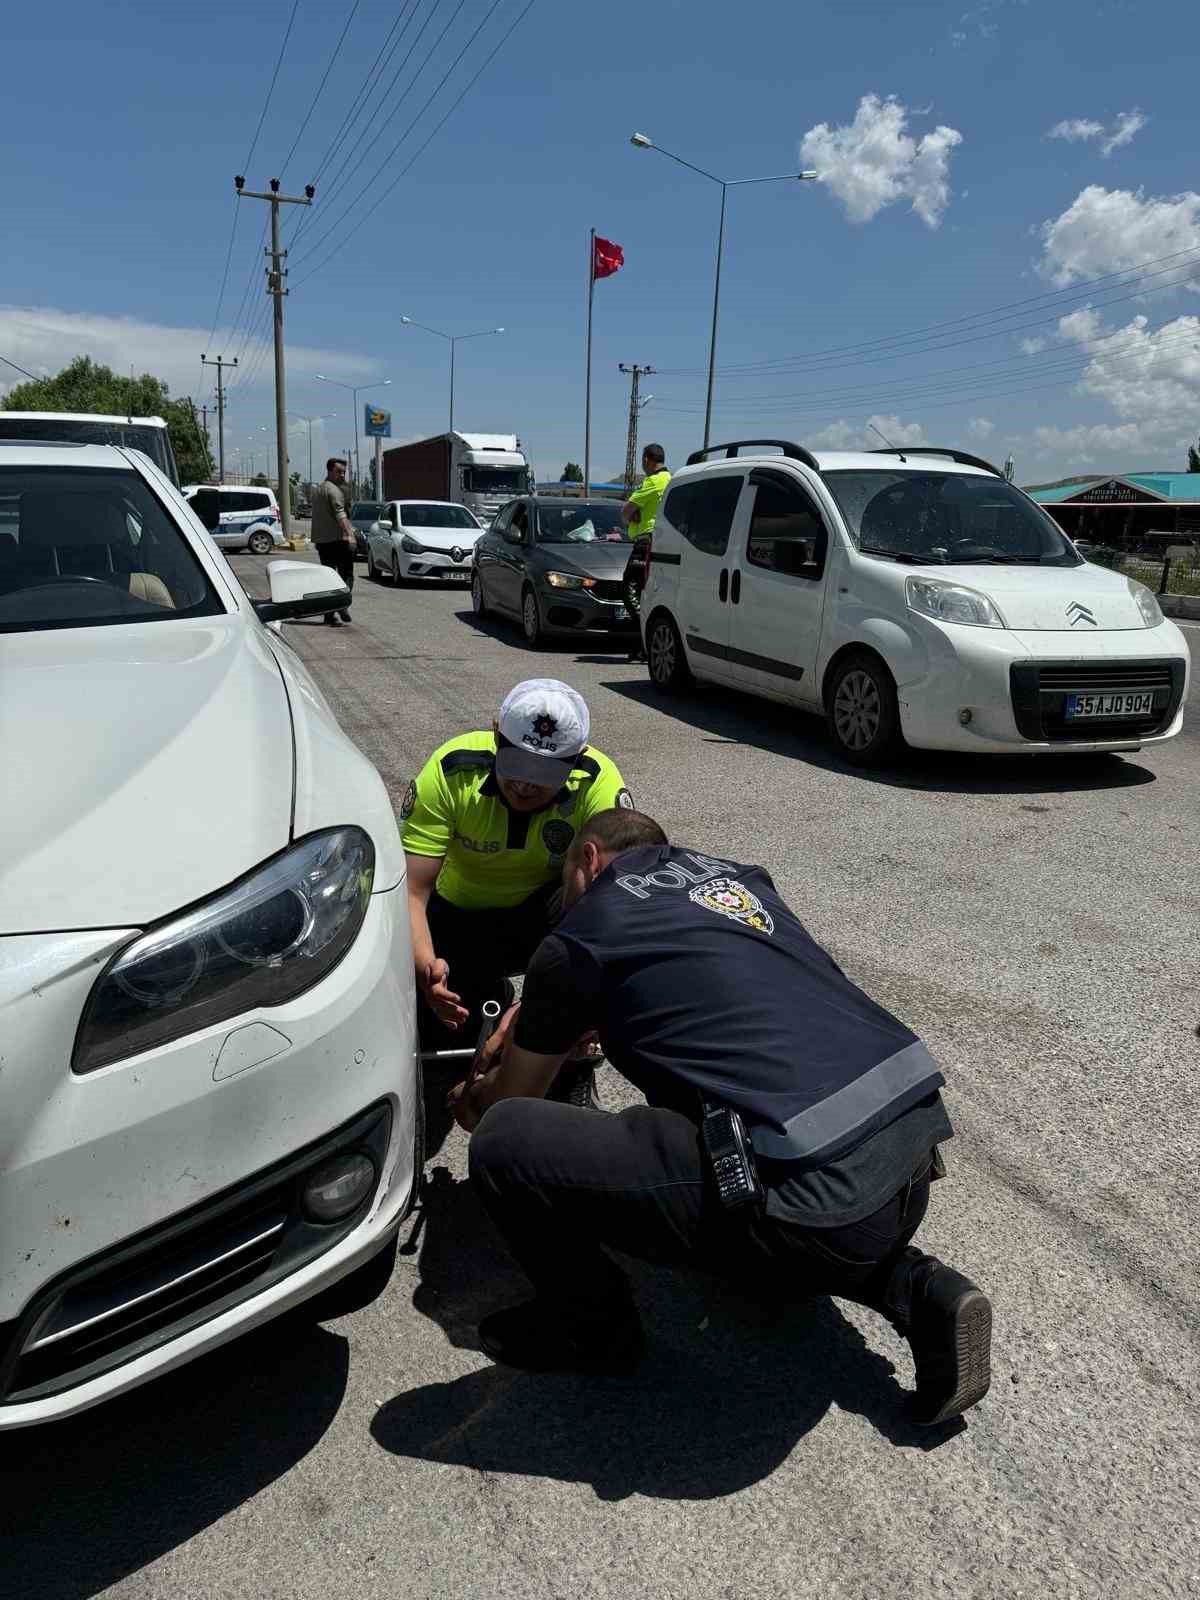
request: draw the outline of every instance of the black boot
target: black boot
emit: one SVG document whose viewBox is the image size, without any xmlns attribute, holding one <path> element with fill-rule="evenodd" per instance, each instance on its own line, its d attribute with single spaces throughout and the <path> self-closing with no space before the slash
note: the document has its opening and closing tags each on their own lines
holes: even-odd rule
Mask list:
<svg viewBox="0 0 1200 1600">
<path fill-rule="evenodd" d="M 547 1100 L 597 1111 L 601 1108 L 595 1085 L 595 1073 L 594 1058 L 570 1059 L 564 1062 L 546 1095 Z"/>
<path fill-rule="evenodd" d="M 632 1305 L 621 1307 L 603 1322 L 585 1323 L 565 1320 L 560 1309 L 549 1302 L 537 1299 L 490 1315 L 481 1320 L 478 1331 L 482 1348 L 494 1361 L 535 1372 L 578 1372 L 594 1375 L 622 1376 L 632 1374 L 644 1355 L 644 1337 L 640 1320 Z"/>
<path fill-rule="evenodd" d="M 970 1279 L 931 1256 L 909 1246 L 896 1263 L 884 1292 L 882 1310 L 908 1339 L 913 1352 L 916 1376 L 916 1393 L 912 1409 L 913 1420 L 922 1426 L 933 1426 L 958 1416 L 985 1397 L 990 1384 L 991 1304 L 987 1296 Z"/>
</svg>

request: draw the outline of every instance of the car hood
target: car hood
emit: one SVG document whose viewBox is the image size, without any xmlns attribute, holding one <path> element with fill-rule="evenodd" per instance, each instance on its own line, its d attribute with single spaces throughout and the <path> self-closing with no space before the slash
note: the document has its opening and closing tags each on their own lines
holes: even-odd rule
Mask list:
<svg viewBox="0 0 1200 1600">
<path fill-rule="evenodd" d="M 1143 630 L 1146 624 L 1135 598 L 1135 583 L 1117 573 L 1087 562 L 1076 568 L 990 565 L 970 563 L 914 569 L 922 575 L 944 579 L 979 590 L 993 599 L 1009 629 L 1029 631 L 1064 631 L 1082 637 L 1104 630 Z"/>
<path fill-rule="evenodd" d="M 485 530 L 480 528 L 449 529 L 423 527 L 402 529 L 400 536 L 406 535 L 417 542 L 426 550 L 447 553 L 456 548 L 471 552 Z"/>
<path fill-rule="evenodd" d="M 142 926 L 217 890 L 287 844 L 292 820 L 293 744 L 288 703 L 276 661 L 255 627 L 238 617 L 0 635 L 0 744 L 5 779 L 0 788 L 0 934 Z"/>
<path fill-rule="evenodd" d="M 632 546 L 626 541 L 616 542 L 596 541 L 588 542 L 538 545 L 535 550 L 539 563 L 549 569 L 572 572 L 603 579 L 619 577 L 624 573 Z"/>
</svg>

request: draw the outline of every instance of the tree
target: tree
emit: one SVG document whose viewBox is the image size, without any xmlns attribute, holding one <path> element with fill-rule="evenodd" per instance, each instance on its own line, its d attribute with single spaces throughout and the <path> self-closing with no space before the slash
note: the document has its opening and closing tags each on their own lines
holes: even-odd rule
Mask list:
<svg viewBox="0 0 1200 1600">
<path fill-rule="evenodd" d="M 582 469 L 578 463 L 569 460 L 564 467 L 561 477 L 562 482 L 583 483 L 583 474 Z"/>
<path fill-rule="evenodd" d="M 211 455 L 190 398 L 170 399 L 167 384 L 147 373 L 137 378 L 122 377 L 86 356 L 79 356 L 55 376 L 18 385 L 0 400 L 0 407 L 7 410 L 62 411 L 116 415 L 161 415 L 167 423 L 168 431 L 183 483 L 202 482 L 215 475 Z"/>
<path fill-rule="evenodd" d="M 270 480 L 265 473 L 259 471 L 251 480 L 252 485 L 266 487 L 270 487 Z"/>
<path fill-rule="evenodd" d="M 1198 440 L 1196 445 L 1189 445 L 1188 450 L 1188 462 L 1187 471 L 1190 473 L 1200 473 L 1200 440 Z"/>
</svg>

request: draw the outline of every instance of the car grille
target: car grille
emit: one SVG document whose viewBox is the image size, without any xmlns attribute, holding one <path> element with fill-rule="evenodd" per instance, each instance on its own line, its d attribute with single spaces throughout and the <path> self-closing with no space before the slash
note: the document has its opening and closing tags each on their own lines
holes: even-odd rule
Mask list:
<svg viewBox="0 0 1200 1600">
<path fill-rule="evenodd" d="M 1010 687 L 1015 720 L 1022 736 L 1033 741 L 1085 741 L 1148 737 L 1164 730 L 1176 715 L 1183 692 L 1185 665 L 1181 659 L 1090 660 L 1013 663 L 1010 669 Z M 1064 714 L 1066 697 L 1075 693 L 1129 693 L 1150 691 L 1153 695 L 1153 710 L 1149 715 L 1105 720 L 1067 721 Z"/>
<path fill-rule="evenodd" d="M 25 1402 L 67 1390 L 161 1345 L 247 1299 L 332 1247 L 362 1220 L 367 1203 L 345 1220 L 324 1227 L 309 1222 L 301 1211 L 301 1189 L 311 1170 L 342 1150 L 358 1147 L 370 1152 L 382 1173 L 390 1136 L 391 1110 L 385 1103 L 359 1116 L 342 1130 L 216 1198 L 72 1270 L 41 1294 L 16 1326 L 0 1359 L 0 1405 Z"/>
<path fill-rule="evenodd" d="M 601 600 L 621 603 L 624 599 L 624 588 L 621 580 L 609 580 L 597 579 L 590 592 L 593 596 Z"/>
</svg>

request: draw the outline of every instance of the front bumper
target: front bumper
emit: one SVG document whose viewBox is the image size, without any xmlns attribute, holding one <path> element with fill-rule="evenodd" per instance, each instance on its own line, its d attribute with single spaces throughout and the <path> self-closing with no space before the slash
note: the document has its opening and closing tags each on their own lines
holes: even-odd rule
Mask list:
<svg viewBox="0 0 1200 1600">
<path fill-rule="evenodd" d="M 1183 635 L 1168 619 L 1152 630 L 1114 630 L 1082 640 L 1075 634 L 1054 631 L 970 630 L 970 639 L 957 637 L 968 630 L 942 629 L 929 652 L 924 673 L 898 685 L 902 731 L 914 747 L 996 754 L 1121 752 L 1169 740 L 1181 731 L 1190 659 Z M 1153 713 L 1144 717 L 1072 724 L 1063 715 L 1068 692 L 1143 691 L 1154 694 Z"/>
<path fill-rule="evenodd" d="M 587 590 L 556 589 L 547 584 L 538 585 L 538 594 L 544 626 L 548 632 L 561 633 L 596 632 L 625 634 L 638 632 L 638 617 L 630 615 L 625 605 L 622 586 L 619 580 L 599 580 L 600 595 Z"/>
<path fill-rule="evenodd" d="M 70 1415 L 181 1364 L 286 1310 L 350 1272 L 389 1243 L 415 1189 L 413 1157 L 417 1110 L 416 1035 L 407 911 L 402 887 L 373 896 L 361 933 L 341 964 L 313 989 L 285 1007 L 266 1009 L 77 1079 L 68 1066 L 77 1018 L 109 951 L 77 952 L 57 981 L 38 971 L 27 948 L 0 976 L 17 1052 L 0 1156 L 0 1430 Z M 296 1209 L 297 1175 L 346 1142 L 371 1146 L 378 1175 L 374 1191 L 347 1223 L 303 1226 Z"/>
<path fill-rule="evenodd" d="M 471 550 L 465 550 L 462 562 L 455 562 L 450 554 L 430 551 L 414 554 L 401 551 L 399 555 L 402 577 L 411 581 L 423 579 L 469 583 L 473 572 L 473 559 Z"/>
</svg>

